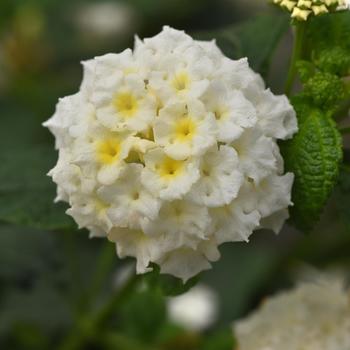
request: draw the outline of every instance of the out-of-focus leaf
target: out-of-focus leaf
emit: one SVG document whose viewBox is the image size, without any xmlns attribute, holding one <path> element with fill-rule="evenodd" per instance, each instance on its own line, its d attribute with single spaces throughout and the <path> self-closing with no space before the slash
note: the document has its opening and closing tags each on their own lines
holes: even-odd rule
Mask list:
<svg viewBox="0 0 350 350">
<path fill-rule="evenodd" d="M 248 57 L 250 65 L 256 70 L 265 75 L 269 66 L 269 61 L 273 52 L 282 36 L 287 30 L 289 26 L 289 17 L 281 15 L 262 15 L 252 19 L 236 25 L 212 32 L 198 33 L 196 35 L 199 39 L 206 40 L 216 39 L 218 45 L 228 57 L 235 59 L 243 57 Z"/>
<path fill-rule="evenodd" d="M 59 257 L 56 249 L 54 237 L 52 234 L 40 231 L 25 229 L 8 225 L 0 225 L 0 281 L 15 282 L 20 280 L 22 284 L 26 281 L 30 282 L 33 278 L 36 279 L 40 274 L 49 273 L 53 273 L 58 274 L 54 270 L 58 263 Z"/>
<path fill-rule="evenodd" d="M 7 225 L 0 225 L 0 339 L 6 334 L 8 338 L 26 335 L 22 332 L 29 327 L 33 327 L 50 336 L 69 326 L 71 322 L 71 312 L 67 301 L 65 288 L 68 284 L 68 275 L 64 270 L 64 259 L 57 247 L 56 237 L 51 233 Z"/>
<path fill-rule="evenodd" d="M 282 249 L 276 249 L 275 243 L 277 239 L 270 233 L 257 232 L 251 239 L 248 247 L 247 243 L 229 243 L 222 246 L 220 250 L 222 254 L 221 259 L 215 264 L 215 268 L 204 273 L 201 281 L 213 287 L 217 293 L 220 301 L 219 306 L 219 313 L 220 317 L 219 324 L 225 325 L 242 316 L 258 301 L 260 301 L 259 296 L 265 292 L 264 288 L 273 275 L 277 266 L 280 264 L 281 256 L 287 253 Z M 266 243 L 259 242 L 259 238 Z"/>
<path fill-rule="evenodd" d="M 57 204 L 52 203 L 55 196 L 55 187 L 51 180 L 46 175 L 49 169 L 53 166 L 55 157 L 54 152 L 49 146 L 35 146 L 18 150 L 0 150 L 0 162 L 1 166 L 0 175 L 0 220 L 11 223 L 32 227 L 48 229 L 58 229 L 74 227 L 72 219 L 65 214 L 66 205 L 61 203 Z"/>
<path fill-rule="evenodd" d="M 234 349 L 235 342 L 234 341 L 234 337 L 232 329 L 224 329 L 226 330 L 222 330 L 215 332 L 215 333 L 208 336 L 204 341 L 204 343 L 201 349 L 204 350 L 230 350 Z"/>
<path fill-rule="evenodd" d="M 120 326 L 128 336 L 135 337 L 141 341 L 144 341 L 149 344 L 156 339 L 159 330 L 166 320 L 166 310 L 165 301 L 163 296 L 159 289 L 154 288 L 153 290 L 149 290 L 139 291 L 130 296 L 121 309 Z"/>
<path fill-rule="evenodd" d="M 65 214 L 66 205 L 62 203 L 54 204 L 55 192 L 55 186 L 46 174 L 55 164 L 57 155 L 48 137 L 48 132 L 40 125 L 40 120 L 35 118 L 32 114 L 21 109 L 12 107 L 7 109 L 1 117 L 0 143 L 0 221 L 31 227 L 47 229 L 58 229 L 74 227 L 73 220 Z"/>
<path fill-rule="evenodd" d="M 350 49 L 350 11 L 344 11 L 342 12 L 334 13 L 322 16 L 317 16 L 313 17 L 309 24 L 307 29 L 308 31 L 306 37 L 308 41 L 312 45 L 306 45 L 306 47 L 312 47 L 315 51 L 326 49 L 328 49 L 333 46 L 338 46 Z"/>
<path fill-rule="evenodd" d="M 185 283 L 180 279 L 170 275 L 164 274 L 160 274 L 160 269 L 158 265 L 152 264 L 153 270 L 144 276 L 144 280 L 146 284 L 150 289 L 157 288 L 161 291 L 164 296 L 176 296 L 185 293 L 191 289 L 198 281 L 198 276 L 192 278 Z"/>
<path fill-rule="evenodd" d="M 306 116 L 299 116 L 299 131 L 297 135 L 285 145 L 284 152 L 287 170 L 292 171 L 295 175 L 295 180 L 293 188 L 292 197 L 294 205 L 291 209 L 292 220 L 298 228 L 304 231 L 310 231 L 319 218 L 320 214 L 324 207 L 337 181 L 339 172 L 339 168 L 342 157 L 342 144 L 341 137 L 333 120 L 325 113 L 315 109 Z"/>
<path fill-rule="evenodd" d="M 39 329 L 44 330 L 48 334 L 59 330 L 68 328 L 72 319 L 71 311 L 66 301 L 62 295 L 54 286 L 47 284 L 47 281 L 40 281 L 33 286 L 22 290 L 18 289 L 9 290 L 2 300 L 0 319 L 0 334 L 5 334 L 9 332 L 16 326 L 25 324 L 28 325 L 36 325 Z"/>
<path fill-rule="evenodd" d="M 23 324 L 19 323 L 14 327 L 9 334 L 8 338 L 3 346 L 5 349 L 18 350 L 22 349 L 31 350 L 46 350 L 49 346 L 49 338 L 44 334 L 40 328 L 33 324 Z"/>
</svg>

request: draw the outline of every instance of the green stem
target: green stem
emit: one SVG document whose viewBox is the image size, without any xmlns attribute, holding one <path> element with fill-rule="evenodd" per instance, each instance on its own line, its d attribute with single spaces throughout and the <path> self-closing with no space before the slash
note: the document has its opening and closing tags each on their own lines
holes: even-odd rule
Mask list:
<svg viewBox="0 0 350 350">
<path fill-rule="evenodd" d="M 112 268 L 113 264 L 115 260 L 115 246 L 108 241 L 106 241 L 101 248 L 101 252 L 98 259 L 92 280 L 90 289 L 88 297 L 88 302 L 91 303 L 95 299 L 102 287 Z"/>
<path fill-rule="evenodd" d="M 344 127 L 346 128 L 341 128 L 340 127 L 339 132 L 344 135 L 346 134 L 350 134 L 350 127 Z"/>
<path fill-rule="evenodd" d="M 287 96 L 290 96 L 294 83 L 296 74 L 297 73 L 297 69 L 296 65 L 297 61 L 301 59 L 303 51 L 305 35 L 306 23 L 302 22 L 297 22 L 295 26 L 295 36 L 293 48 L 291 61 L 286 83 L 285 88 L 285 92 Z"/>
<path fill-rule="evenodd" d="M 99 338 L 99 342 L 102 343 L 103 347 L 107 349 L 116 350 L 114 349 L 129 350 L 156 350 L 155 346 L 149 347 L 140 343 L 134 339 L 128 338 L 121 334 L 115 333 L 106 333 L 102 335 L 100 340 Z"/>
<path fill-rule="evenodd" d="M 58 348 L 58 350 L 74 350 L 85 349 L 88 342 L 98 338 L 99 332 L 103 330 L 102 327 L 105 322 L 109 319 L 124 300 L 132 291 L 137 285 L 140 278 L 136 275 L 132 275 L 125 283 L 112 297 L 102 308 L 95 313 L 83 317 L 76 327 L 72 331 L 71 333 Z"/>
<path fill-rule="evenodd" d="M 140 279 L 139 275 L 133 274 L 125 283 L 120 290 L 116 293 L 112 297 L 97 313 L 94 318 L 94 323 L 96 326 L 100 326 L 110 318 L 113 314 L 116 308 L 117 309 L 124 300 L 136 287 Z"/>
<path fill-rule="evenodd" d="M 79 287 L 82 283 L 79 271 L 79 263 L 77 259 L 77 255 L 75 254 L 76 250 L 77 242 L 76 232 L 66 231 L 64 233 L 63 231 L 64 249 L 69 269 L 71 282 L 69 291 L 71 296 L 71 302 L 74 308 L 76 313 L 79 313 L 81 306 L 80 299 L 81 301 L 81 291 Z"/>
<path fill-rule="evenodd" d="M 350 108 L 350 99 L 349 99 L 345 101 L 340 105 L 340 106 L 338 110 L 334 113 L 333 118 L 338 121 L 339 121 L 348 117 Z"/>
</svg>

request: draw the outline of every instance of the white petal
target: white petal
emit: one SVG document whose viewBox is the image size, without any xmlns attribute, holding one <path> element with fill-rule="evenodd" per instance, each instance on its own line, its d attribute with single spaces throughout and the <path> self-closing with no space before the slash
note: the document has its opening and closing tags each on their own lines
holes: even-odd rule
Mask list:
<svg viewBox="0 0 350 350">
<path fill-rule="evenodd" d="M 211 268 L 211 266 L 207 259 L 203 255 L 203 254 L 195 250 L 188 248 L 184 248 L 175 250 L 167 255 L 166 258 L 159 260 L 158 262 L 161 268 L 161 273 L 170 274 L 174 276 L 182 279 L 184 283 L 189 279 L 195 276 L 200 272 Z"/>
<path fill-rule="evenodd" d="M 219 150 L 214 149 L 210 151 L 203 157 L 200 168 L 201 176 L 198 182 L 196 182 L 188 196 L 190 200 L 196 203 L 210 207 L 216 207 L 229 204 L 237 195 L 243 180 L 243 176 L 239 169 L 239 164 L 236 151 L 231 147 L 225 146 L 221 146 Z"/>
</svg>

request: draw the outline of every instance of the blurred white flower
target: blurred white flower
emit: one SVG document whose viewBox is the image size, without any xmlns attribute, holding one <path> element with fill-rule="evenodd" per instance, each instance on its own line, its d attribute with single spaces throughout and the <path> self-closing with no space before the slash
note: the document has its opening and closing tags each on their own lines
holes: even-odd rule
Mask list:
<svg viewBox="0 0 350 350">
<path fill-rule="evenodd" d="M 339 6 L 339 9 L 343 9 L 344 10 L 349 9 L 350 11 L 350 0 L 344 0 L 342 5 Z"/>
<path fill-rule="evenodd" d="M 148 272 L 150 262 L 158 264 L 162 273 L 169 273 L 186 280 L 203 270 L 210 268 L 210 262 L 220 258 L 218 247 L 223 242 L 248 240 L 254 229 L 267 226 L 278 232 L 288 215 L 288 207 L 291 203 L 291 188 L 294 174 L 283 174 L 283 162 L 276 140 L 289 138 L 298 130 L 295 112 L 285 96 L 276 96 L 266 89 L 260 76 L 250 69 L 246 59 L 235 61 L 226 58 L 213 42 L 196 41 L 183 32 L 165 27 L 161 33 L 143 41 L 137 38 L 134 51 L 128 49 L 118 54 L 109 54 L 84 62 L 84 76 L 79 93 L 60 99 L 55 114 L 45 124 L 56 137 L 56 147 L 59 151 L 59 161 L 49 174 L 57 184 L 57 200 L 65 200 L 70 206 L 68 212 L 80 226 L 89 229 L 92 235 L 104 235 L 116 243 L 119 256 L 134 256 L 137 260 L 137 273 Z"/>
<path fill-rule="evenodd" d="M 176 297 L 169 298 L 167 302 L 168 311 L 170 320 L 179 325 L 183 326 L 185 329 L 193 331 L 202 331 L 208 329 L 216 321 L 218 314 L 218 297 L 214 290 L 203 284 L 199 284 L 186 293 Z"/>
<path fill-rule="evenodd" d="M 80 32 L 86 37 L 92 36 L 95 37 L 120 37 L 134 30 L 134 26 L 135 14 L 131 6 L 124 2 L 110 2 L 100 2 L 82 5 L 77 8 L 77 14 L 75 20 Z"/>
<path fill-rule="evenodd" d="M 234 327 L 240 350 L 294 350 L 298 349 L 313 350 L 343 350 L 350 349 L 350 291 L 345 288 L 344 278 L 337 275 L 322 275 L 311 281 L 301 283 L 292 290 L 284 292 L 265 300 L 259 309 L 245 319 L 236 323 Z"/>
</svg>

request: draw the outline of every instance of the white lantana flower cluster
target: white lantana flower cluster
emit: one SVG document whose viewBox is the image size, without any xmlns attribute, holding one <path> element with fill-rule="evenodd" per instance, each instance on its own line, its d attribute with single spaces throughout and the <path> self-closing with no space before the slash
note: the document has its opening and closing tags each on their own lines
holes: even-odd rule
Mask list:
<svg viewBox="0 0 350 350">
<path fill-rule="evenodd" d="M 337 276 L 321 276 L 317 281 L 299 284 L 296 288 L 266 300 L 258 310 L 246 319 L 239 322 L 235 325 L 235 334 L 237 338 L 240 350 L 294 350 L 298 349 L 309 350 L 341 350 L 350 349 L 350 290 L 345 288 L 344 279 Z"/>
<path fill-rule="evenodd" d="M 246 59 L 235 61 L 225 58 L 214 42 L 195 41 L 183 32 L 166 27 L 159 35 L 142 41 L 137 38 L 134 51 L 128 49 L 118 54 L 109 54 L 84 62 L 84 77 L 79 93 L 60 99 L 55 114 L 45 124 L 55 136 L 59 157 L 57 165 L 49 172 L 58 188 L 57 200 L 67 201 L 70 206 L 68 212 L 80 226 L 89 229 L 93 236 L 106 236 L 116 244 L 118 256 L 136 256 L 138 273 L 149 271 L 150 261 L 159 264 L 162 273 L 170 273 L 185 280 L 210 267 L 210 262 L 219 259 L 218 245 L 231 241 L 247 241 L 253 230 L 260 227 L 269 227 L 278 232 L 288 215 L 287 207 L 291 204 L 290 193 L 294 175 L 290 173 L 283 175 L 283 163 L 276 140 L 290 138 L 297 130 L 296 114 L 285 96 L 276 96 L 266 89 L 261 78 L 250 69 Z"/>
<path fill-rule="evenodd" d="M 349 5 L 348 0 L 273 0 L 274 3 L 282 7 L 291 13 L 291 17 L 301 21 L 305 21 L 311 16 L 317 16 L 326 13 L 341 9 L 346 9 Z"/>
</svg>

